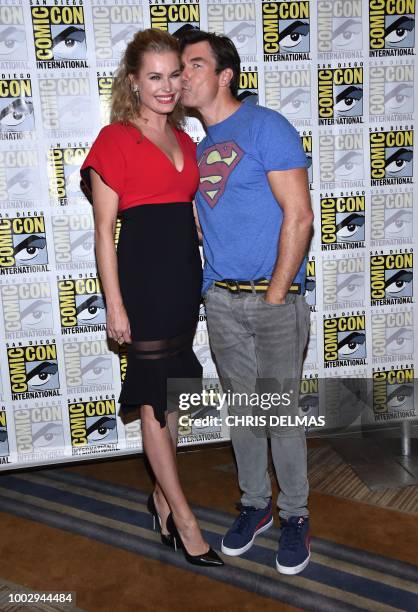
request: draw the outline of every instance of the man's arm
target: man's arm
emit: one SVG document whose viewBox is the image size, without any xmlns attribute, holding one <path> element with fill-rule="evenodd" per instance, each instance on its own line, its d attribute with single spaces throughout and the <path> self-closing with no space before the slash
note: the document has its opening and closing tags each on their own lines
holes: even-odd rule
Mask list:
<svg viewBox="0 0 418 612">
<path fill-rule="evenodd" d="M 283 211 L 283 220 L 278 247 L 278 255 L 269 288 L 265 296 L 265 301 L 276 304 L 285 303 L 285 297 L 289 289 L 307 251 L 312 234 L 313 217 L 308 182 L 307 172 L 305 168 L 296 168 L 291 170 L 277 171 L 270 171 L 267 176 L 273 193 Z"/>
</svg>

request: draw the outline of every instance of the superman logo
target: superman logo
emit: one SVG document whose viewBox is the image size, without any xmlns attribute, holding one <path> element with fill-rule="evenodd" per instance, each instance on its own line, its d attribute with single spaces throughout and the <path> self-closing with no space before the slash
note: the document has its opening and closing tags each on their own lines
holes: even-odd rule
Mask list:
<svg viewBox="0 0 418 612">
<path fill-rule="evenodd" d="M 200 176 L 200 183 L 199 192 L 212 209 L 215 207 L 225 190 L 229 177 L 242 158 L 244 153 L 240 147 L 233 141 L 219 143 L 205 150 L 199 162 Z"/>
</svg>

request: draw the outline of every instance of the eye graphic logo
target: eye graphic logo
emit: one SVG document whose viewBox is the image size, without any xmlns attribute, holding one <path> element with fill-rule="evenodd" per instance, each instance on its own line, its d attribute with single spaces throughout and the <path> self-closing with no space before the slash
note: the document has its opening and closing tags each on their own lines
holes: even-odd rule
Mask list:
<svg viewBox="0 0 418 612">
<path fill-rule="evenodd" d="M 240 73 L 240 77 L 238 95 L 238 99 L 242 102 L 254 104 L 258 104 L 259 99 L 258 96 L 258 71 L 246 71 Z"/>
<path fill-rule="evenodd" d="M 43 68 L 45 63 L 50 67 L 87 67 L 86 59 L 87 55 L 86 36 L 83 6 L 54 6 L 50 4 L 46 6 L 31 6 L 31 13 L 35 52 L 38 68 Z"/>
<path fill-rule="evenodd" d="M 392 0 L 374 0 L 369 2 L 369 8 L 370 56 L 379 56 L 413 54 L 413 50 L 415 43 L 415 0 L 409 0 L 393 2 Z"/>
<path fill-rule="evenodd" d="M 349 67 L 330 69 L 318 69 L 318 101 L 319 123 L 331 125 L 335 123 L 362 123 L 363 107 L 363 66 L 353 68 Z"/>
<path fill-rule="evenodd" d="M 45 224 L 43 215 L 34 217 L 17 217 L 13 218 L 5 217 L 0 220 L 0 234 L 3 243 L 2 256 L 0 256 L 0 274 L 10 274 L 15 269 L 19 269 L 23 271 L 48 271 L 48 257 Z"/>
<path fill-rule="evenodd" d="M 299 398 L 299 416 L 310 416 L 319 417 L 319 397 L 318 378 L 304 378 L 300 381 Z"/>
<path fill-rule="evenodd" d="M 349 132 L 337 134 L 320 134 L 319 139 L 319 162 L 320 168 L 321 190 L 333 189 L 338 185 L 344 188 L 363 187 L 364 173 L 364 163 L 363 136 L 362 132 Z"/>
<path fill-rule="evenodd" d="M 413 294 L 413 252 L 382 255 L 372 255 L 370 261 L 371 287 L 371 305 L 380 305 L 400 303 L 411 303 Z"/>
<path fill-rule="evenodd" d="M 370 132 L 371 185 L 377 185 L 394 184 L 411 183 L 413 175 L 413 156 L 414 134 L 413 130 L 403 130 L 401 131 L 377 132 Z"/>
<path fill-rule="evenodd" d="M 3 78 L 6 76 L 1 74 L 0 81 L 0 139 L 6 139 L 10 137 L 10 132 L 31 132 L 35 129 L 34 114 L 34 107 L 32 97 L 32 86 L 30 78 L 23 79 Z"/>
<path fill-rule="evenodd" d="M 256 10 L 254 0 L 237 4 L 231 4 L 229 0 L 225 0 L 221 3 L 211 0 L 209 0 L 207 8 L 207 23 L 208 31 L 218 34 L 224 35 L 231 39 L 240 54 L 241 60 L 246 61 L 253 61 L 257 50 L 256 39 Z"/>
<path fill-rule="evenodd" d="M 335 258 L 323 261 L 323 304 L 325 310 L 334 310 L 338 308 L 345 308 L 364 307 L 364 282 L 365 262 L 363 256 L 355 257 L 346 257 L 340 258 Z"/>
<path fill-rule="evenodd" d="M 80 447 L 93 446 L 101 446 L 105 450 L 116 450 L 118 438 L 116 419 L 116 407 L 114 399 L 99 399 L 92 401 L 85 401 L 69 402 L 68 406 L 69 414 L 73 455 L 83 454 L 83 449 Z"/>
<path fill-rule="evenodd" d="M 64 436 L 61 407 L 56 405 L 54 406 L 47 406 L 27 408 L 27 407 L 15 409 L 14 413 L 16 444 L 17 451 L 21 456 L 36 455 L 44 457 L 62 455 L 64 454 Z"/>
<path fill-rule="evenodd" d="M 11 208 L 20 207 L 23 203 L 28 207 L 33 206 L 34 202 L 39 200 L 39 181 L 38 156 L 37 151 L 32 149 L 14 148 L 11 146 L 6 150 L 0 151 L 0 203 L 3 208 Z"/>
<path fill-rule="evenodd" d="M 46 397 L 60 394 L 59 390 L 60 386 L 56 346 L 55 343 L 45 345 L 13 346 L 7 348 L 10 381 L 13 400 L 42 397 Z"/>
<path fill-rule="evenodd" d="M 243 157 L 244 153 L 235 142 L 231 141 L 217 144 L 205 149 L 199 161 L 200 177 L 200 183 L 199 192 L 211 208 L 214 208 L 223 194 L 227 183 L 231 174 Z"/>
<path fill-rule="evenodd" d="M 8 439 L 7 420 L 6 411 L 0 408 L 0 457 L 5 457 L 9 455 L 9 443 Z"/>
<path fill-rule="evenodd" d="M 370 99 L 369 108 L 371 121 L 380 122 L 386 118 L 395 121 L 412 119 L 412 114 L 414 110 L 414 65 L 410 63 L 399 64 L 388 66 L 379 65 L 370 67 L 369 71 L 370 91 Z"/>
<path fill-rule="evenodd" d="M 71 392 L 75 394 L 102 389 L 106 390 L 112 388 L 113 378 L 112 357 L 105 340 L 92 339 L 90 340 L 64 342 L 63 347 L 67 387 L 71 388 Z"/>
<path fill-rule="evenodd" d="M 362 44 L 362 0 L 345 0 L 345 2 L 320 2 L 317 4 L 318 18 L 318 23 L 317 46 L 319 55 L 331 59 L 335 56 L 341 57 L 343 53 L 347 56 L 357 56 L 361 54 Z"/>
<path fill-rule="evenodd" d="M 151 0 L 150 9 L 151 28 L 160 29 L 164 31 L 168 31 L 170 34 L 179 36 L 186 31 L 200 28 L 200 7 L 198 2 L 191 4 L 187 4 L 181 0 L 172 5 L 168 6 L 158 4 L 156 0 Z"/>
<path fill-rule="evenodd" d="M 91 100 L 90 81 L 88 76 L 70 77 L 62 76 L 56 77 L 55 74 L 52 78 L 44 79 L 39 79 L 39 87 L 42 121 L 44 129 L 50 137 L 60 140 L 63 136 L 62 131 L 70 130 L 72 138 L 76 134 L 84 135 L 92 130 L 88 123 L 88 118 L 91 114 Z"/>
<path fill-rule="evenodd" d="M 383 420 L 401 418 L 416 417 L 414 406 L 414 369 L 408 366 L 397 369 L 385 370 L 385 369 L 373 371 L 373 408 L 376 421 Z"/>
<path fill-rule="evenodd" d="M 371 208 L 372 212 L 371 223 L 371 232 L 372 246 L 391 244 L 407 244 L 412 242 L 413 234 L 413 191 L 406 191 L 397 193 L 380 193 L 372 194 L 371 199 Z"/>
<path fill-rule="evenodd" d="M 274 2 L 264 1 L 262 7 L 263 29 L 263 40 L 264 60 L 267 61 L 301 59 L 309 59 L 310 43 L 310 9 L 308 1 L 301 0 L 297 2 Z"/>
<path fill-rule="evenodd" d="M 53 334 L 53 314 L 50 285 L 48 281 L 39 281 L 37 282 L 27 282 L 15 284 L 7 283 L 0 287 L 0 291 L 2 299 L 3 316 L 5 332 L 8 339 L 23 337 L 29 333 L 33 337 Z"/>
<path fill-rule="evenodd" d="M 321 198 L 320 202 L 321 210 L 321 234 L 322 250 L 328 250 L 337 248 L 337 244 L 341 249 L 364 247 L 365 233 L 364 229 L 365 217 L 365 195 L 360 196 L 332 197 Z"/>
<path fill-rule="evenodd" d="M 58 281 L 58 288 L 60 311 L 62 334 L 72 333 L 75 329 L 76 332 L 104 331 L 106 318 L 104 300 L 101 291 L 100 283 L 98 278 L 88 277 L 75 280 L 70 278 Z"/>
<path fill-rule="evenodd" d="M 76 268 L 83 269 L 89 264 L 94 264 L 95 260 L 94 253 L 94 221 L 90 213 L 76 215 L 72 214 L 60 215 L 54 215 L 52 218 L 52 223 L 54 239 L 56 268 L 60 270 L 72 270 Z"/>
<path fill-rule="evenodd" d="M 323 326 L 324 330 L 324 368 L 350 365 L 364 365 L 366 356 L 366 340 L 365 319 L 365 315 L 351 315 L 347 316 L 324 318 Z"/>
<path fill-rule="evenodd" d="M 27 60 L 27 51 L 24 16 L 23 7 L 16 4 L 13 6 L 4 6 L 0 7 L 0 63 L 8 61 L 12 59 L 15 62 L 22 62 Z"/>
<path fill-rule="evenodd" d="M 142 6 L 132 6 L 128 2 L 116 4 L 108 1 L 107 3 L 99 2 L 94 2 L 92 8 L 96 64 L 100 66 L 112 65 L 114 62 L 119 60 L 127 45 L 132 39 L 136 32 L 143 29 L 143 11 Z"/>
<path fill-rule="evenodd" d="M 384 312 L 372 314 L 371 320 L 372 326 L 373 350 L 373 359 L 374 363 L 385 363 L 393 361 L 411 360 L 413 356 L 414 346 L 414 331 L 413 310 L 406 310 L 387 313 Z"/>
</svg>

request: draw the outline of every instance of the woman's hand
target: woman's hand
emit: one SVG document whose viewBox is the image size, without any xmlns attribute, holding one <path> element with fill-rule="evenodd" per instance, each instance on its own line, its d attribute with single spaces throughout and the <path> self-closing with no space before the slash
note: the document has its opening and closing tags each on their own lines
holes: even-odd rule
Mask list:
<svg viewBox="0 0 418 612">
<path fill-rule="evenodd" d="M 120 345 L 124 343 L 131 343 L 131 333 L 129 320 L 124 306 L 122 304 L 117 306 L 112 306 L 107 309 L 107 330 L 108 336 L 116 341 Z"/>
</svg>

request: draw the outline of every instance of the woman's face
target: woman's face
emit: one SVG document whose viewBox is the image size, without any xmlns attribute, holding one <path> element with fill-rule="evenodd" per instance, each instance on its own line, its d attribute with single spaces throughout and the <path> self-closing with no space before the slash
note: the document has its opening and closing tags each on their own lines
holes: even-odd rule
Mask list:
<svg viewBox="0 0 418 612">
<path fill-rule="evenodd" d="M 179 57 L 175 52 L 168 51 L 159 53 L 155 52 L 146 52 L 143 58 L 143 62 L 138 74 L 131 78 L 133 86 L 138 86 L 141 106 L 141 110 L 149 110 L 158 114 L 167 114 L 172 112 L 180 96 L 181 90 L 181 69 Z"/>
</svg>

